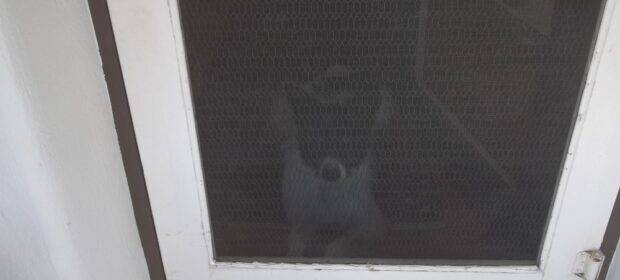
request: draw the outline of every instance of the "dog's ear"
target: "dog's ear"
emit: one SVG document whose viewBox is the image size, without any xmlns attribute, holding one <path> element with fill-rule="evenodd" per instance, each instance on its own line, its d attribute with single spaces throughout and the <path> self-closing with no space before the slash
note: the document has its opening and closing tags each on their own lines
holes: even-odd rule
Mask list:
<svg viewBox="0 0 620 280">
<path fill-rule="evenodd" d="M 288 137 L 293 135 L 296 131 L 294 117 L 294 113 L 291 104 L 287 97 L 292 93 L 289 91 L 294 90 L 293 85 L 286 85 L 274 98 L 272 103 L 271 114 L 271 123 L 274 129 L 279 136 L 284 137 Z"/>
<path fill-rule="evenodd" d="M 386 127 L 392 112 L 391 96 L 390 91 L 386 88 L 382 88 L 379 90 L 381 97 L 381 101 L 380 106 L 377 111 L 375 117 L 375 121 L 373 126 L 373 130 L 382 129 Z"/>
</svg>

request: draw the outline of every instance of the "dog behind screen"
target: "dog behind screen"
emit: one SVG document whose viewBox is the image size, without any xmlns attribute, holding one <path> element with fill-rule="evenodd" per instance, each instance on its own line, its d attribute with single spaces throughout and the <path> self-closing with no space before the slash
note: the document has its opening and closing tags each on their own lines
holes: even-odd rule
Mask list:
<svg viewBox="0 0 620 280">
<path fill-rule="evenodd" d="M 341 234 L 326 246 L 322 255 L 332 257 L 352 257 L 363 255 L 381 235 L 385 227 L 382 215 L 375 202 L 373 191 L 375 168 L 375 150 L 377 134 L 386 125 L 390 112 L 390 95 L 387 90 L 354 78 L 355 73 L 347 66 L 335 65 L 310 82 L 299 85 L 287 85 L 274 103 L 274 123 L 284 137 L 282 147 L 284 162 L 282 181 L 284 210 L 292 229 L 289 236 L 288 256 L 304 256 L 310 241 L 320 231 L 326 229 L 337 229 Z"/>
</svg>

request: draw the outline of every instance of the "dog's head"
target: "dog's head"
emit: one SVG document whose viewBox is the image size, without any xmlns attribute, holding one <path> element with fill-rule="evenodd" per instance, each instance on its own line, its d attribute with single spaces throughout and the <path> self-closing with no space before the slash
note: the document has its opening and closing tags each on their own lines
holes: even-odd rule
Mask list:
<svg viewBox="0 0 620 280">
<path fill-rule="evenodd" d="M 328 182 L 336 182 L 345 178 L 365 161 L 373 151 L 377 131 L 385 126 L 389 115 L 390 105 L 390 96 L 386 90 L 372 84 L 360 82 L 352 71 L 344 66 L 334 66 L 313 81 L 305 84 L 290 84 L 285 87 L 284 91 L 275 104 L 274 120 L 278 128 L 293 144 L 291 149 L 297 149 L 301 156 L 303 163 L 314 170 L 320 178 Z"/>
</svg>

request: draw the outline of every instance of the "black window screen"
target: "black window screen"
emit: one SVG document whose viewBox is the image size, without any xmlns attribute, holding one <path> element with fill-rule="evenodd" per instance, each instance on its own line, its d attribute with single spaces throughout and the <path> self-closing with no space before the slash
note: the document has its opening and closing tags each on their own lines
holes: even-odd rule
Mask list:
<svg viewBox="0 0 620 280">
<path fill-rule="evenodd" d="M 380 262 L 415 260 L 510 261 L 517 263 L 536 263 L 577 106 L 601 6 L 598 0 L 314 0 L 310 1 L 292 0 L 179 0 L 179 5 L 191 84 L 216 260 L 266 260 L 328 262 Z"/>
</svg>

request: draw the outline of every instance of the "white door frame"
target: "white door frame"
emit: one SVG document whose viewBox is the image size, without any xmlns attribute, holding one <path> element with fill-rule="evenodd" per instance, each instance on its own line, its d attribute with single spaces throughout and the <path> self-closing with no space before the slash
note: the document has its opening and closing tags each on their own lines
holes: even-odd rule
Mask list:
<svg viewBox="0 0 620 280">
<path fill-rule="evenodd" d="M 182 279 L 316 279 L 323 276 L 332 279 L 384 279 L 513 279 L 544 280 L 570 279 L 573 262 L 578 251 L 599 248 L 620 184 L 620 107 L 620 51 L 620 5 L 615 5 L 619 0 L 607 0 L 578 113 L 542 249 L 539 266 L 471 266 L 296 264 L 214 262 L 209 218 L 190 91 L 187 69 L 176 0 L 108 0 L 109 8 L 142 163 L 165 271 L 169 280 Z"/>
</svg>

